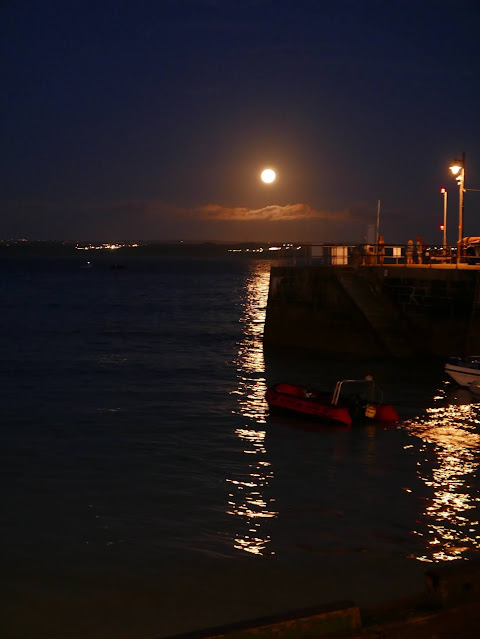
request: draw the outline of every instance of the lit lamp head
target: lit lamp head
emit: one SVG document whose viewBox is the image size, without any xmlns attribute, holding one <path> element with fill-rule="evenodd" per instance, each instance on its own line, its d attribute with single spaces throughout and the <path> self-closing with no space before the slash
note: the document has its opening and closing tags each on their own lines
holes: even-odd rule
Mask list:
<svg viewBox="0 0 480 639">
<path fill-rule="evenodd" d="M 449 168 L 452 173 L 455 177 L 456 181 L 461 188 L 463 187 L 464 173 L 464 166 L 462 160 L 455 159 L 453 163 Z"/>
<path fill-rule="evenodd" d="M 466 190 L 464 185 L 465 181 L 465 155 L 464 153 L 462 159 L 455 158 L 449 168 L 456 180 L 459 190 L 459 196 L 458 201 L 459 205 L 458 222 L 458 249 L 456 257 L 457 264 L 461 262 L 463 249 L 462 248 L 464 240 L 463 237 L 463 231 L 464 225 L 463 221 L 464 215 L 464 194 Z"/>
</svg>

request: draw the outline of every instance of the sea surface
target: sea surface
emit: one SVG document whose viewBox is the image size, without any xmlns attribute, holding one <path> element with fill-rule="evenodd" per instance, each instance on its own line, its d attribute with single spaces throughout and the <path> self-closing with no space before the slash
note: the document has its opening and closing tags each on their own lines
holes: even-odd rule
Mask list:
<svg viewBox="0 0 480 639">
<path fill-rule="evenodd" d="M 2 593 L 9 593 L 9 611 L 3 637 L 24 637 L 20 621 L 27 610 L 37 613 L 36 636 L 56 636 L 41 613 L 60 601 L 66 620 L 77 614 L 78 635 L 70 628 L 67 637 L 85 636 L 81 619 L 93 621 L 92 638 L 104 612 L 84 605 L 93 587 L 97 602 L 123 584 L 138 596 L 137 604 L 119 597 L 122 609 L 156 601 L 144 614 L 153 620 L 143 635 L 135 630 L 111 635 L 156 637 L 350 596 L 363 599 L 369 575 L 378 591 L 392 586 L 400 574 L 420 574 L 432 564 L 471 559 L 480 547 L 479 499 L 480 399 L 448 382 L 440 361 L 416 359 L 405 362 L 322 357 L 312 352 L 264 351 L 262 340 L 271 262 L 227 254 L 224 259 L 112 258 L 81 255 L 77 258 L 13 258 L 0 261 L 2 312 L 0 390 L 0 440 Z M 320 427 L 301 420 L 269 416 L 264 396 L 267 386 L 280 380 L 332 389 L 337 378 L 359 378 L 372 374 L 400 415 L 400 422 L 390 426 Z"/>
</svg>

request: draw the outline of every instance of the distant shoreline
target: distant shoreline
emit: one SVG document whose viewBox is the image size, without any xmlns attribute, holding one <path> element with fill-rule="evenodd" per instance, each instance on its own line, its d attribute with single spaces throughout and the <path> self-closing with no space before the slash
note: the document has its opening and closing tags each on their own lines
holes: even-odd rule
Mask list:
<svg viewBox="0 0 480 639">
<path fill-rule="evenodd" d="M 179 242 L 154 242 L 109 244 L 103 243 L 48 241 L 4 240 L 0 242 L 0 258 L 11 257 L 94 257 L 113 257 L 117 260 L 122 257 L 214 257 L 224 257 L 234 255 L 249 257 L 273 259 L 278 258 L 280 254 L 291 252 L 291 245 L 251 243 Z"/>
</svg>

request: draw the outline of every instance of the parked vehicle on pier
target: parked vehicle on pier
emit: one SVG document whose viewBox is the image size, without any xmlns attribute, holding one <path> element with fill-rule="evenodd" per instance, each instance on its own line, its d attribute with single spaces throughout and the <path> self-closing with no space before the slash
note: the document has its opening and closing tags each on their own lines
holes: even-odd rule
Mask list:
<svg viewBox="0 0 480 639">
<path fill-rule="evenodd" d="M 464 252 L 466 259 L 467 264 L 473 265 L 480 264 L 480 237 L 464 237 L 463 240 Z"/>
<path fill-rule="evenodd" d="M 398 413 L 391 405 L 383 403 L 379 397 L 380 391 L 370 375 L 361 380 L 343 380 L 337 381 L 333 392 L 323 391 L 317 391 L 310 388 L 289 383 L 278 383 L 268 389 L 265 397 L 271 413 L 279 412 L 291 414 L 336 425 L 350 426 L 354 423 L 374 421 L 381 422 L 396 422 L 399 418 Z"/>
</svg>

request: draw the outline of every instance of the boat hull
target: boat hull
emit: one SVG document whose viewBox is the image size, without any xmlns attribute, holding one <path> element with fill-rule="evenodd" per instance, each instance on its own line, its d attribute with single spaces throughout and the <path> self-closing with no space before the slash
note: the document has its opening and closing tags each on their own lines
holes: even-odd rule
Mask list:
<svg viewBox="0 0 480 639">
<path fill-rule="evenodd" d="M 328 403 L 322 403 L 312 398 L 290 395 L 278 392 L 274 389 L 268 389 L 265 397 L 271 411 L 300 416 L 321 421 L 325 423 L 338 424 L 350 426 L 352 422 L 351 414 L 347 408 L 334 406 Z"/>
<path fill-rule="evenodd" d="M 380 403 L 360 403 L 357 398 L 349 403 L 332 404 L 332 395 L 325 393 L 312 393 L 303 387 L 287 384 L 277 384 L 267 390 L 265 397 L 271 412 L 278 412 L 308 418 L 328 424 L 350 426 L 355 422 L 369 421 L 394 422 L 398 420 L 398 414 L 391 405 Z"/>
<path fill-rule="evenodd" d="M 475 381 L 470 384 L 469 389 L 474 395 L 480 396 L 480 379 L 479 381 Z"/>
<path fill-rule="evenodd" d="M 472 383 L 480 382 L 480 364 L 476 358 L 469 358 L 469 360 L 460 360 L 456 359 L 446 363 L 445 366 L 445 372 L 459 385 L 465 387 L 470 387 Z"/>
</svg>

